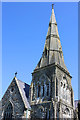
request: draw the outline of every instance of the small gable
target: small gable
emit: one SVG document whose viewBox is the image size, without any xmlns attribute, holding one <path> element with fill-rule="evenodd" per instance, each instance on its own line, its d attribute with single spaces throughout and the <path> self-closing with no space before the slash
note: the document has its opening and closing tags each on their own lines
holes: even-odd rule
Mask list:
<svg viewBox="0 0 80 120">
<path fill-rule="evenodd" d="M 1 113 L 3 118 L 5 117 L 3 116 L 10 117 L 8 118 L 15 116 L 13 117 L 17 117 L 20 118 L 24 116 L 25 112 L 27 109 L 30 110 L 29 97 L 29 87 L 31 87 L 27 84 L 19 80 L 15 77 L 14 78 L 6 91 L 1 101 L 2 103 L 2 113 Z M 11 112 L 10 110 L 11 108 Z M 9 116 L 8 114 L 9 112 Z"/>
</svg>

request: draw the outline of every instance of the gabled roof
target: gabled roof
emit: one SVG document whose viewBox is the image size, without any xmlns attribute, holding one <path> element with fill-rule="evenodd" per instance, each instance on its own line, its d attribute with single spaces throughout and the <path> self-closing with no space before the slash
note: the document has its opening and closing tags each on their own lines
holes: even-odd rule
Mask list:
<svg viewBox="0 0 80 120">
<path fill-rule="evenodd" d="M 59 36 L 58 31 L 56 20 L 53 7 L 52 8 L 52 13 L 50 19 L 48 30 L 45 43 L 43 52 L 42 57 L 41 57 L 39 62 L 38 62 L 37 66 L 34 71 L 35 71 L 40 68 L 44 67 L 48 65 L 50 65 L 54 63 L 55 63 L 61 67 L 62 68 L 66 70 L 64 71 L 67 71 L 69 73 L 64 62 L 64 60 L 62 48 Z"/>
<path fill-rule="evenodd" d="M 10 86 L 12 85 L 13 81 L 15 81 L 20 93 L 20 94 L 23 101 L 25 108 L 26 108 L 29 110 L 31 109 L 30 104 L 29 104 L 29 88 L 30 88 L 30 85 L 27 84 L 24 82 L 21 81 L 21 80 L 18 80 L 15 76 L 10 84 L 5 93 L 7 92 L 7 90 L 10 88 Z M 1 102 L 4 97 L 6 95 L 4 94 L 4 96 L 2 97 Z"/>
<path fill-rule="evenodd" d="M 20 93 L 25 106 L 25 108 L 31 109 L 29 108 L 31 108 L 29 102 L 29 90 L 30 86 L 27 84 L 19 80 L 15 77 L 16 78 L 14 78 L 16 82 L 19 89 L 19 91 Z"/>
</svg>

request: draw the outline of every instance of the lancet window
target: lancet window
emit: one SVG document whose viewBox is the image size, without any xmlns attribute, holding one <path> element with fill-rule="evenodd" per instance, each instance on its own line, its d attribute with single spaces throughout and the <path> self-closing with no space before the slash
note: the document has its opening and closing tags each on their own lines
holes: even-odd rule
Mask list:
<svg viewBox="0 0 80 120">
<path fill-rule="evenodd" d="M 43 95 L 41 96 L 44 96 L 44 84 L 43 87 Z"/>
<path fill-rule="evenodd" d="M 56 96 L 58 96 L 58 79 L 56 77 Z"/>
<path fill-rule="evenodd" d="M 33 83 L 33 93 L 32 98 L 34 101 L 35 95 L 34 97 L 35 93 L 34 95 L 35 91 L 35 87 Z"/>
<path fill-rule="evenodd" d="M 47 49 L 45 47 L 45 56 L 47 56 Z"/>
<path fill-rule="evenodd" d="M 38 87 L 38 97 L 40 97 L 40 89 L 41 89 L 39 84 Z"/>
<path fill-rule="evenodd" d="M 11 120 L 13 112 L 13 108 L 11 103 L 9 103 L 9 104 L 5 110 L 4 115 L 4 119 L 5 119 L 8 118 L 6 119 L 10 118 Z"/>
<path fill-rule="evenodd" d="M 49 84 L 47 84 L 47 96 L 49 96 Z"/>
</svg>

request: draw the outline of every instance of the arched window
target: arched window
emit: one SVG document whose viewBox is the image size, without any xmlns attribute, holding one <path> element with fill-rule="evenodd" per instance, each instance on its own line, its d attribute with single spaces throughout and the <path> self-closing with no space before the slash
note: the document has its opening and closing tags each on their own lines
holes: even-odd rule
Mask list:
<svg viewBox="0 0 80 120">
<path fill-rule="evenodd" d="M 47 84 L 47 96 L 49 96 L 49 84 Z"/>
<path fill-rule="evenodd" d="M 63 87 L 64 89 L 65 87 L 65 83 Z"/>
<path fill-rule="evenodd" d="M 45 56 L 47 56 L 47 50 L 45 46 Z"/>
<path fill-rule="evenodd" d="M 14 90 L 13 86 L 11 89 L 11 92 L 15 91 Z"/>
<path fill-rule="evenodd" d="M 63 84 L 61 81 L 61 86 L 62 88 Z"/>
<path fill-rule="evenodd" d="M 13 104 L 9 103 L 4 112 L 4 120 L 7 118 L 7 119 L 10 118 L 10 120 L 12 119 L 13 109 L 12 105 Z"/>
<path fill-rule="evenodd" d="M 35 91 L 34 87 L 34 83 L 33 86 L 33 97 L 34 95 L 34 91 Z"/>
<path fill-rule="evenodd" d="M 43 97 L 44 95 L 44 84 L 43 86 Z"/>
<path fill-rule="evenodd" d="M 48 111 L 46 108 L 46 119 L 49 119 L 50 117 L 49 109 Z"/>
<path fill-rule="evenodd" d="M 65 114 L 66 114 L 70 115 L 70 111 L 67 107 L 65 110 Z"/>
<path fill-rule="evenodd" d="M 38 97 L 40 97 L 40 85 L 38 85 Z"/>
<path fill-rule="evenodd" d="M 32 100 L 36 99 L 35 98 L 35 84 L 33 84 L 33 89 Z"/>
<path fill-rule="evenodd" d="M 58 96 L 58 79 L 56 77 L 56 96 Z"/>
</svg>

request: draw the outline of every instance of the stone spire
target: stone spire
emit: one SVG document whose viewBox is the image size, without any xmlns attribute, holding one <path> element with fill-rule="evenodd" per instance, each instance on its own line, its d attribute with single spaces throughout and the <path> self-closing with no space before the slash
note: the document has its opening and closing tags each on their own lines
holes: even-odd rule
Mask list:
<svg viewBox="0 0 80 120">
<path fill-rule="evenodd" d="M 61 45 L 59 36 L 58 31 L 57 25 L 55 17 L 53 5 L 52 6 L 52 13 L 50 19 L 48 30 L 45 43 L 43 53 L 41 58 L 37 66 L 34 71 L 37 69 L 38 69 L 51 64 L 56 64 L 62 68 L 69 73 L 64 63 L 63 53 L 62 50 L 62 46 Z"/>
</svg>

